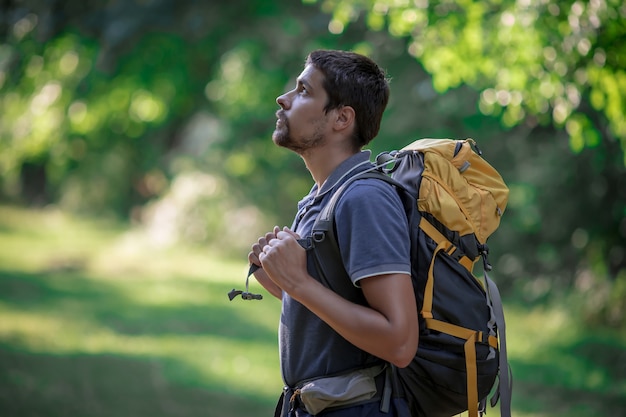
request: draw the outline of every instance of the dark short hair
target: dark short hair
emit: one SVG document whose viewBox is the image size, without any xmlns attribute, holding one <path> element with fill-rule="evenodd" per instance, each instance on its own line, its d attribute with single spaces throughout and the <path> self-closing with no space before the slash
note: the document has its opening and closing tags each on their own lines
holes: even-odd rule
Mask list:
<svg viewBox="0 0 626 417">
<path fill-rule="evenodd" d="M 328 102 L 325 107 L 325 112 L 345 106 L 350 106 L 354 109 L 356 122 L 354 133 L 354 143 L 356 147 L 360 148 L 367 144 L 378 134 L 383 114 L 389 99 L 389 81 L 384 72 L 374 61 L 367 57 L 353 52 L 330 50 L 317 50 L 310 53 L 306 59 L 305 66 L 310 64 L 323 73 L 324 77 L 323 86 L 328 96 Z"/>
</svg>

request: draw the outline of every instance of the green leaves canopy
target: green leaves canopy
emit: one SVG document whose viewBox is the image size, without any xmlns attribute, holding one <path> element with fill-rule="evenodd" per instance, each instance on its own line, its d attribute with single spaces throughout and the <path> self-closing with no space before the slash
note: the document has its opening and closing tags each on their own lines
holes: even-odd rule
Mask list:
<svg viewBox="0 0 626 417">
<path fill-rule="evenodd" d="M 435 89 L 441 93 L 465 83 L 480 90 L 480 110 L 487 115 L 499 115 L 505 126 L 514 126 L 523 122 L 547 124 L 552 123 L 558 128 L 565 128 L 570 137 L 570 148 L 578 153 L 585 147 L 598 147 L 602 133 L 621 141 L 621 147 L 626 150 L 626 8 L 620 0 L 567 1 L 499 0 L 484 1 L 374 0 L 323 0 L 322 7 L 334 16 L 328 28 L 338 33 L 364 13 L 369 29 L 378 31 L 387 30 L 392 36 L 409 39 L 408 50 L 432 76 Z M 603 132 L 604 119 L 609 129 Z"/>
</svg>

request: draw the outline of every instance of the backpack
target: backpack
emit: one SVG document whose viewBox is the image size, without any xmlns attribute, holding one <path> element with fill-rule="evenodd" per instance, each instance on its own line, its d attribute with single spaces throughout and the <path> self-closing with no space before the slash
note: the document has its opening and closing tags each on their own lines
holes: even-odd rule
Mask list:
<svg viewBox="0 0 626 417">
<path fill-rule="evenodd" d="M 486 399 L 498 379 L 498 385 L 491 399 L 492 408 L 500 398 L 501 417 L 510 417 L 511 379 L 506 352 L 505 321 L 498 288 L 486 274 L 492 269 L 488 259 L 487 239 L 498 227 L 508 199 L 508 189 L 499 173 L 484 160 L 474 140 L 419 139 L 399 151 L 387 152 L 377 155 L 375 168 L 354 175 L 337 189 L 316 220 L 310 240 L 316 265 L 326 286 L 330 286 L 325 277 L 346 273 L 341 260 L 334 230 L 334 211 L 343 191 L 351 182 L 365 178 L 378 178 L 396 186 L 409 220 L 411 245 L 412 277 L 419 317 L 419 344 L 415 357 L 406 369 L 393 367 L 394 380 L 408 402 L 414 417 L 449 417 L 467 410 L 469 417 L 476 417 L 485 410 Z M 481 256 L 485 281 L 481 281 L 471 272 Z"/>
</svg>

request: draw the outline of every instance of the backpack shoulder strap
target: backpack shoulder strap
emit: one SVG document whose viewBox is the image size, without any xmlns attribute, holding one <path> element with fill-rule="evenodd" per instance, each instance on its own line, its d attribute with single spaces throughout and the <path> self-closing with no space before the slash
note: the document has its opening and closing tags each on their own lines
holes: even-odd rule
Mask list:
<svg viewBox="0 0 626 417">
<path fill-rule="evenodd" d="M 371 169 L 357 174 L 351 177 L 336 190 L 331 197 L 330 201 L 323 208 L 313 227 L 314 233 L 316 230 L 323 231 L 328 231 L 332 226 L 334 219 L 334 214 L 336 206 L 343 193 L 348 186 L 348 185 L 357 180 L 369 178 L 377 178 L 397 187 L 404 188 L 404 186 L 387 175 L 373 168 Z"/>
<path fill-rule="evenodd" d="M 508 362 L 508 358 L 506 340 L 506 331 L 502 301 L 497 285 L 489 278 L 486 270 L 484 272 L 487 290 L 490 299 L 495 313 L 496 325 L 498 330 L 500 343 L 499 350 L 499 377 L 498 386 L 496 391 L 491 399 L 491 406 L 494 407 L 499 399 L 501 402 L 500 407 L 501 413 L 501 417 L 511 417 L 512 381 L 511 369 Z"/>
<path fill-rule="evenodd" d="M 350 293 L 351 282 L 345 269 L 337 241 L 335 230 L 334 215 L 337 204 L 349 184 L 357 180 L 368 178 L 376 178 L 398 187 L 403 187 L 402 185 L 385 174 L 374 168 L 357 174 L 356 174 L 344 182 L 332 195 L 329 201 L 322 209 L 313 226 L 311 235 L 306 244 L 312 251 L 317 269 L 323 284 L 336 292 L 343 295 Z M 333 285 L 329 282 L 329 277 L 343 277 L 348 279 L 333 279 Z M 342 288 L 337 288 L 339 284 Z"/>
</svg>

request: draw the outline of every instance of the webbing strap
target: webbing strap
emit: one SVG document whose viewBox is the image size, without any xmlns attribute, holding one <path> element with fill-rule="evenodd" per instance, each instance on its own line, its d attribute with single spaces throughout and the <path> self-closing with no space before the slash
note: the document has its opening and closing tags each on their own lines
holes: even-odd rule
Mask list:
<svg viewBox="0 0 626 417">
<path fill-rule="evenodd" d="M 467 340 L 472 337 L 474 337 L 476 343 L 488 343 L 492 348 L 498 349 L 498 338 L 492 335 L 487 335 L 481 331 L 477 331 L 452 324 L 435 319 L 425 319 L 426 328 L 448 334 L 462 339 Z"/>
<path fill-rule="evenodd" d="M 419 224 L 420 228 L 432 238 L 437 244 L 430 262 L 427 281 L 425 286 L 423 304 L 421 314 L 425 319 L 432 319 L 432 308 L 434 284 L 434 265 L 436 257 L 439 251 L 444 250 L 448 253 L 453 252 L 455 248 L 453 244 L 442 235 L 438 230 L 422 217 Z"/>
<path fill-rule="evenodd" d="M 436 248 L 431 259 L 428 274 L 428 278 L 425 286 L 423 304 L 421 314 L 423 318 L 428 319 L 433 319 L 432 310 L 433 295 L 434 285 L 434 277 L 433 273 L 434 269 L 434 263 L 437 255 L 439 251 L 445 249 L 446 243 L 450 243 L 446 240 L 445 242 L 440 242 Z"/>
<path fill-rule="evenodd" d="M 438 320 L 434 319 L 425 319 L 426 328 L 433 330 L 442 332 L 466 340 L 464 345 L 466 372 L 466 379 L 468 403 L 468 417 L 478 417 L 478 405 L 479 401 L 478 396 L 477 366 L 476 351 L 475 344 L 479 342 L 484 342 L 486 335 L 482 332 L 469 329 Z M 489 335 L 486 341 L 494 348 L 498 348 L 498 342 L 496 337 Z"/>
<path fill-rule="evenodd" d="M 420 221 L 419 227 L 432 239 L 439 245 L 443 243 L 443 249 L 451 256 L 457 248 L 438 230 L 427 220 L 423 216 Z M 474 262 L 469 258 L 467 256 L 463 256 L 457 261 L 471 273 L 473 269 Z"/>
<path fill-rule="evenodd" d="M 476 351 L 475 347 L 476 339 L 476 332 L 465 342 L 464 347 L 466 362 L 467 394 L 468 398 L 468 417 L 478 417 L 478 403 L 477 370 Z"/>
<path fill-rule="evenodd" d="M 434 265 L 436 257 L 439 251 L 444 250 L 446 253 L 451 254 L 456 250 L 456 247 L 428 221 L 423 216 L 420 220 L 419 227 L 438 244 L 434 251 L 430 263 L 428 274 L 428 278 L 425 286 L 423 304 L 421 314 L 425 319 L 432 319 L 432 308 L 434 284 Z M 471 272 L 471 265 L 469 269 L 467 264 L 473 265 L 472 261 L 468 258 L 464 256 L 458 261 Z"/>
</svg>

